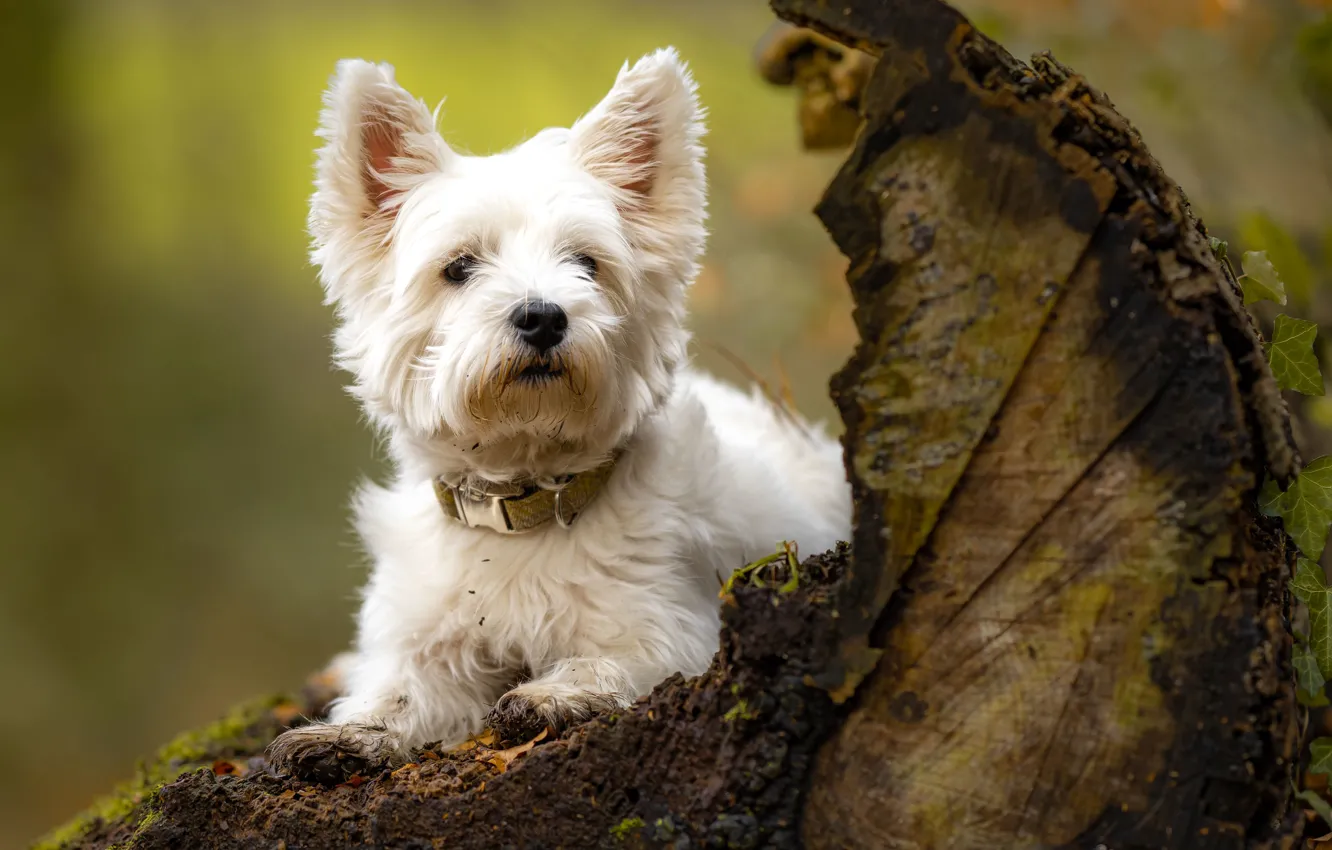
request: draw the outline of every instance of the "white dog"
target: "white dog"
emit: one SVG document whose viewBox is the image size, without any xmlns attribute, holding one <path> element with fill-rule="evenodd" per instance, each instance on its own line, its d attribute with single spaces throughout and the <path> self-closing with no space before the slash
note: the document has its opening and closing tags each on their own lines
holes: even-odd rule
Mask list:
<svg viewBox="0 0 1332 850">
<path fill-rule="evenodd" d="M 850 535 L 850 497 L 838 444 L 769 404 L 686 369 L 685 298 L 706 239 L 702 125 L 694 84 L 676 53 L 668 48 L 623 68 L 608 96 L 570 129 L 548 129 L 508 152 L 480 158 L 453 152 L 436 130 L 434 115 L 396 83 L 390 66 L 342 61 L 326 95 L 310 227 L 323 285 L 340 318 L 335 340 L 339 364 L 356 376 L 352 391 L 387 439 L 397 472 L 389 487 L 367 486 L 355 501 L 356 524 L 374 564 L 360 613 L 357 649 L 342 662 L 345 690 L 327 721 L 287 731 L 272 747 L 274 763 L 290 765 L 320 751 L 391 763 L 426 742 L 458 743 L 490 722 L 568 725 L 605 708 L 625 706 L 677 670 L 691 676 L 706 670 L 719 644 L 719 585 L 736 568 L 793 539 L 807 552 L 824 550 Z"/>
</svg>

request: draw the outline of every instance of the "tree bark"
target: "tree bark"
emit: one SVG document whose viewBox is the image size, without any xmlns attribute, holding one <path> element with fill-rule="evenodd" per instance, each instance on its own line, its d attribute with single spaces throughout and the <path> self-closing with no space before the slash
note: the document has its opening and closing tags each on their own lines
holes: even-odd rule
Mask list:
<svg viewBox="0 0 1332 850">
<path fill-rule="evenodd" d="M 862 99 L 867 123 L 818 212 L 850 260 L 862 345 L 833 388 L 848 429 L 848 462 L 857 496 L 855 555 L 843 611 L 861 615 L 842 652 L 846 682 L 860 681 L 851 712 L 821 752 L 805 814 L 805 835 L 811 847 L 1267 847 L 1278 843 L 1298 734 L 1284 621 L 1286 557 L 1279 535 L 1253 517 L 1254 490 L 1266 470 L 1288 477 L 1295 461 L 1282 403 L 1265 366 L 1256 331 L 1180 192 L 1105 97 L 1047 57 L 1026 70 L 937 1 L 828 4 L 777 0 L 778 11 L 882 56 Z"/>
<path fill-rule="evenodd" d="M 1286 481 L 1299 466 L 1284 404 L 1268 371 L 1257 331 L 1183 196 L 1105 97 L 1047 56 L 1022 66 L 940 0 L 773 0 L 780 16 L 878 58 L 853 98 L 865 122 L 817 212 L 848 258 L 861 344 L 832 387 L 846 425 L 846 460 L 856 499 L 852 547 L 804 562 L 796 590 L 778 587 L 790 574 L 757 573 L 724 599 L 722 649 L 709 672 L 696 680 L 671 679 L 622 715 L 600 718 L 518 756 L 478 745 L 328 788 L 268 773 L 261 747 L 311 703 L 266 702 L 211 733 L 177 743 L 113 804 L 66 829 L 50 846 L 221 847 L 521 847 L 1236 848 L 1294 847 L 1303 819 L 1288 806 L 1301 719 L 1289 667 L 1286 582 L 1293 554 L 1278 526 L 1255 514 L 1255 493 L 1265 474 Z"/>
</svg>

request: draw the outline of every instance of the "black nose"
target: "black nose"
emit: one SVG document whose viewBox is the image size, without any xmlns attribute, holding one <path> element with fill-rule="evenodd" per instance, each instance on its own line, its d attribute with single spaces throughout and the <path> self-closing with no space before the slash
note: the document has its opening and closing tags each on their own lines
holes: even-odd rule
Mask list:
<svg viewBox="0 0 1332 850">
<path fill-rule="evenodd" d="M 543 353 L 561 343 L 568 326 L 568 318 L 563 309 L 556 304 L 546 301 L 531 301 L 517 306 L 510 315 L 511 322 L 518 331 L 522 340 Z"/>
</svg>

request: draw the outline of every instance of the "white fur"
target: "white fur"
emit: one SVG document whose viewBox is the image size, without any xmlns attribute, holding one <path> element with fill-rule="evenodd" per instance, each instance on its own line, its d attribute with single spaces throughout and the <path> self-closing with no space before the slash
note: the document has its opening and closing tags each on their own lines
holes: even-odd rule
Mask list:
<svg viewBox="0 0 1332 850">
<path fill-rule="evenodd" d="M 396 84 L 389 66 L 343 61 L 328 91 L 310 223 L 322 281 L 339 314 L 336 350 L 371 421 L 387 434 L 397 470 L 392 484 L 364 487 L 356 502 L 357 526 L 374 564 L 360 614 L 357 652 L 342 663 L 347 689 L 326 723 L 291 731 L 276 746 L 288 757 L 329 740 L 362 755 L 395 754 L 433 740 L 452 744 L 478 731 L 501 696 L 554 723 L 577 720 L 602 707 L 624 705 L 675 672 L 702 673 L 718 647 L 718 587 L 734 569 L 794 539 L 805 552 L 821 551 L 849 536 L 850 499 L 837 443 L 780 413 L 758 394 L 746 395 L 686 368 L 685 293 L 704 245 L 705 195 L 701 112 L 689 74 L 673 50 L 662 50 L 622 69 L 610 94 L 570 129 L 549 129 L 508 152 L 488 157 L 460 156 L 438 136 L 431 113 Z M 599 466 L 619 448 L 623 453 L 606 487 L 568 531 L 552 523 L 519 536 L 466 527 L 444 515 L 432 490 L 433 477 L 472 474 L 496 481 L 579 472 Z M 532 297 L 558 303 L 570 316 L 567 337 L 553 352 L 566 378 L 532 385 L 510 378 L 535 355 L 517 339 L 508 312 Z M 473 278 L 460 285 L 443 280 L 440 271 L 462 252 L 479 258 Z M 595 257 L 599 271 L 591 277 L 569 258 L 578 251 Z"/>
</svg>

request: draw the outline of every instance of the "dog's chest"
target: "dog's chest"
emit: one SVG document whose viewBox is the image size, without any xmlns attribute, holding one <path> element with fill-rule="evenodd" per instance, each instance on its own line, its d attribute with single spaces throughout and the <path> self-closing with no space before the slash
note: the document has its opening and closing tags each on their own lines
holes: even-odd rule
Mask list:
<svg viewBox="0 0 1332 850">
<path fill-rule="evenodd" d="M 374 539 L 375 568 L 372 596 L 381 597 L 418 646 L 468 646 L 497 660 L 530 662 L 553 656 L 590 651 L 632 641 L 640 624 L 660 618 L 663 607 L 679 601 L 681 576 L 673 566 L 677 561 L 664 540 L 626 537 L 619 529 L 591 522 L 567 530 L 554 527 L 514 536 L 468 528 L 431 516 L 416 528 L 399 526 L 399 534 Z"/>
</svg>

